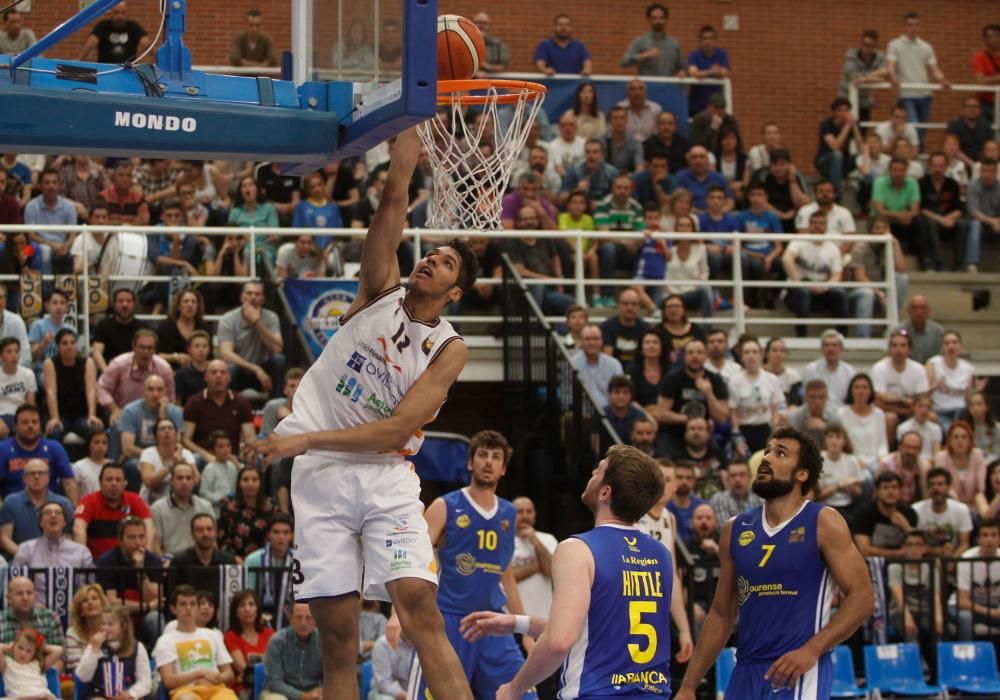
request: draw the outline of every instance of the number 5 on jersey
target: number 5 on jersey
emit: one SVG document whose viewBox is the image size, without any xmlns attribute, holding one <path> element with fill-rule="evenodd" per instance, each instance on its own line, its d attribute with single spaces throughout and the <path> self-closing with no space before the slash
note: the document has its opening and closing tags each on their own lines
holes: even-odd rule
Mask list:
<svg viewBox="0 0 1000 700">
<path fill-rule="evenodd" d="M 638 644 L 629 643 L 627 647 L 632 661 L 638 664 L 646 664 L 655 656 L 657 648 L 657 631 L 653 625 L 642 621 L 643 615 L 655 615 L 657 611 L 657 603 L 653 601 L 629 601 L 630 635 L 644 637 L 648 640 L 644 649 Z"/>
</svg>

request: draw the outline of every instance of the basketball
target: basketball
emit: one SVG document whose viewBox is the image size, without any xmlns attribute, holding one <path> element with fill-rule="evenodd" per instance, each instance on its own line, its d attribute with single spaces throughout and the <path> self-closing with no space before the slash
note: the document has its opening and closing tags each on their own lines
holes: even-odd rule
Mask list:
<svg viewBox="0 0 1000 700">
<path fill-rule="evenodd" d="M 438 80 L 461 80 L 473 78 L 485 62 L 485 43 L 481 33 L 472 21 L 457 15 L 443 15 L 438 17 L 437 49 L 438 57 Z"/>
</svg>

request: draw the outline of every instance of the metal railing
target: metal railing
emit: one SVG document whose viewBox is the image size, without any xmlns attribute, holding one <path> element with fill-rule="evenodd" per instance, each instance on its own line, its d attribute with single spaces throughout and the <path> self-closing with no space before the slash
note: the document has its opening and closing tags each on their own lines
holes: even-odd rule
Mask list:
<svg viewBox="0 0 1000 700">
<path fill-rule="evenodd" d="M 727 279 L 695 280 L 644 280 L 628 278 L 585 278 L 583 257 L 588 243 L 642 241 L 648 237 L 642 233 L 587 231 L 505 231 L 489 233 L 440 229 L 404 229 L 404 238 L 413 244 L 414 263 L 419 260 L 425 247 L 459 234 L 491 238 L 497 240 L 530 238 L 564 240 L 571 244 L 574 266 L 572 277 L 520 280 L 523 285 L 564 286 L 572 289 L 576 303 L 587 306 L 587 286 L 664 288 L 668 285 L 685 285 L 729 289 L 732 295 L 732 315 L 691 319 L 716 325 L 729 324 L 738 335 L 755 325 L 793 325 L 829 326 L 883 325 L 893 328 L 899 321 L 892 241 L 891 237 L 859 234 L 658 233 L 650 234 L 651 239 L 667 242 L 686 240 L 703 242 L 707 240 L 722 241 L 732 246 L 731 277 Z M 803 282 L 744 279 L 740 262 L 744 244 L 756 240 L 787 243 L 792 241 L 845 242 L 865 242 L 884 247 L 885 280 L 881 282 Z M 820 287 L 848 289 L 863 288 L 884 290 L 886 297 L 885 316 L 868 319 L 819 317 L 770 316 L 760 317 L 744 307 L 745 290 L 750 288 L 769 289 L 814 288 Z M 115 227 L 16 225 L 0 225 L 0 233 L 21 232 L 126 232 L 144 235 L 174 233 L 216 236 L 245 235 L 250 249 L 248 276 L 200 276 L 191 279 L 200 282 L 240 284 L 258 279 L 258 236 L 289 238 L 304 235 L 358 238 L 366 236 L 366 229 L 343 228 L 303 229 L 284 228 L 120 226 Z M 169 282 L 172 277 L 161 275 L 110 277 L 109 282 Z M 503 317 L 495 315 L 461 316 L 447 317 L 452 321 L 499 323 Z M 83 294 L 81 317 L 89 317 L 89 295 Z M 91 274 L 86 266 L 79 276 L 86 290 Z M 80 330 L 85 344 L 89 347 L 89 330 L 86 325 Z M 480 283 L 495 285 L 501 284 L 500 278 L 483 278 Z M 20 279 L 15 275 L 0 275 L 0 281 Z M 563 317 L 549 316 L 546 321 L 561 322 Z M 84 259 L 90 237 L 84 236 Z"/>
<path fill-rule="evenodd" d="M 545 318 L 524 279 L 518 273 L 508 255 L 502 255 L 503 283 L 501 289 L 504 380 L 503 389 L 507 415 L 512 422 L 510 433 L 515 441 L 514 453 L 519 459 L 521 468 L 510 470 L 515 478 L 531 482 L 520 484 L 513 492 L 529 495 L 539 504 L 542 518 L 559 534 L 568 535 L 578 523 L 573 514 L 581 515 L 578 496 L 583 478 L 596 464 L 597 455 L 613 444 L 621 444 L 622 440 L 604 415 L 602 403 L 581 378 L 563 341 Z M 563 522 L 553 521 L 548 517 L 548 503 L 563 517 Z"/>
<path fill-rule="evenodd" d="M 916 89 L 934 91 L 945 91 L 983 93 L 990 92 L 994 93 L 994 115 L 993 130 L 1000 133 L 1000 85 L 958 84 L 951 84 L 947 87 L 937 83 L 902 83 L 895 85 L 889 82 L 876 82 L 878 83 L 850 84 L 848 91 L 848 98 L 851 103 L 854 117 L 859 119 L 860 111 L 860 105 L 859 94 L 860 90 Z M 912 122 L 915 128 L 940 130 L 947 127 L 947 122 Z M 863 127 L 877 126 L 881 122 L 876 121 L 860 122 Z"/>
</svg>

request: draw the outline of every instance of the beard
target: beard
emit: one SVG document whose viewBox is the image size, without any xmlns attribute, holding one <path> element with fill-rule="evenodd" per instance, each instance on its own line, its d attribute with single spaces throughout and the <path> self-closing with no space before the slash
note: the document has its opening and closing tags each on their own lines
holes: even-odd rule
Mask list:
<svg viewBox="0 0 1000 700">
<path fill-rule="evenodd" d="M 763 481 L 755 480 L 752 485 L 752 492 L 764 500 L 769 500 L 787 495 L 792 491 L 796 483 L 792 480 L 784 480 L 778 479 L 772 475 L 771 479 L 767 481 Z"/>
</svg>

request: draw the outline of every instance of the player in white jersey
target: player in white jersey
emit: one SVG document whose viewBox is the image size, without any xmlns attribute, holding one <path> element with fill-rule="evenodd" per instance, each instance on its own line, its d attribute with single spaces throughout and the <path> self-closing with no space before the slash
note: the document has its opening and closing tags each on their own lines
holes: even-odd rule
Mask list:
<svg viewBox="0 0 1000 700">
<path fill-rule="evenodd" d="M 403 456 L 416 453 L 423 442 L 422 426 L 433 420 L 467 360 L 467 345 L 439 314 L 473 285 L 477 272 L 477 258 L 466 244 L 456 239 L 434 249 L 416 264 L 404 292 L 396 257 L 408 206 L 408 186 L 421 145 L 413 128 L 396 139 L 383 196 L 365 239 L 357 296 L 319 358 L 300 381 L 292 413 L 279 424 L 274 435 L 247 449 L 248 457 L 263 456 L 267 463 L 294 455 L 291 493 L 299 532 L 293 561 L 296 601 L 308 602 L 320 630 L 324 669 L 323 700 L 357 698 L 358 596 L 393 602 L 404 633 L 417 652 L 427 684 L 435 698 L 471 700 L 472 695 L 457 657 L 445 635 L 442 617 L 437 607 L 435 563 L 419 496 L 419 480 Z"/>
</svg>

